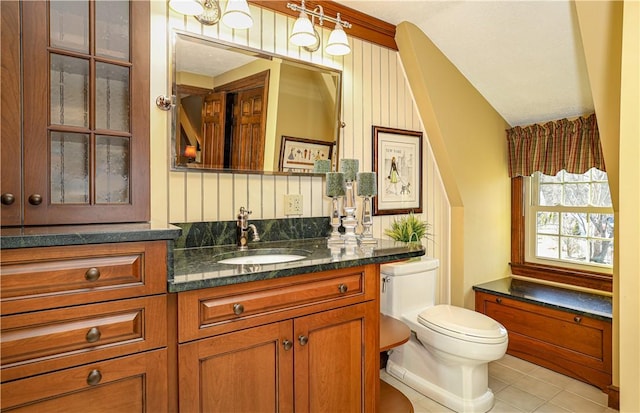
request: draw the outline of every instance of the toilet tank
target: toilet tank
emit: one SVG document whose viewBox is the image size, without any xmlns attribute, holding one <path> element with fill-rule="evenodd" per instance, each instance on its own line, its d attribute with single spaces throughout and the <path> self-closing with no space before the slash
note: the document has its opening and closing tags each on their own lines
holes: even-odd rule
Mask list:
<svg viewBox="0 0 640 413">
<path fill-rule="evenodd" d="M 435 300 L 437 284 L 437 270 L 439 266 L 439 259 L 423 256 L 422 257 L 395 263 L 382 264 L 380 268 L 381 276 L 381 295 L 380 305 L 382 314 L 398 317 L 403 314 L 415 310 L 423 309 L 435 305 Z"/>
</svg>

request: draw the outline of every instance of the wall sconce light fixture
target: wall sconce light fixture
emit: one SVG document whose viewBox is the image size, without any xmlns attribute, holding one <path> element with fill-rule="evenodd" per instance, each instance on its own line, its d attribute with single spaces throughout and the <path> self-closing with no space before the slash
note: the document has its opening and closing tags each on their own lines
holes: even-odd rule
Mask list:
<svg viewBox="0 0 640 413">
<path fill-rule="evenodd" d="M 253 21 L 248 4 L 246 0 L 228 0 L 226 6 L 224 13 L 220 13 L 221 9 L 218 0 L 169 0 L 169 7 L 176 12 L 187 15 L 192 15 L 201 23 L 205 25 L 215 25 L 220 19 L 226 25 L 233 29 L 247 29 L 253 25 Z"/>
<path fill-rule="evenodd" d="M 345 21 L 340 18 L 340 12 L 335 18 L 325 15 L 322 5 L 318 5 L 313 9 L 307 9 L 305 6 L 305 0 L 301 0 L 301 7 L 293 3 L 287 3 L 287 7 L 292 10 L 301 13 L 293 25 L 292 32 L 289 39 L 294 45 L 302 47 L 311 52 L 318 50 L 320 43 L 320 36 L 314 26 L 316 16 L 321 27 L 325 20 L 335 23 L 335 28 L 330 34 L 325 50 L 329 55 L 344 55 L 350 53 L 351 50 L 349 44 L 344 28 L 351 28 L 351 24 Z M 311 14 L 311 19 L 308 18 Z"/>
</svg>

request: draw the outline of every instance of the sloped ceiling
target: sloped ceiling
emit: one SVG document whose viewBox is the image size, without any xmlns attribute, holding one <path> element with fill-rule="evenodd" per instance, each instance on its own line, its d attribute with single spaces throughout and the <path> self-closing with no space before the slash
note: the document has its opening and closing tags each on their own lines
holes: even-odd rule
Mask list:
<svg viewBox="0 0 640 413">
<path fill-rule="evenodd" d="M 594 108 L 577 20 L 573 3 L 565 0 L 537 1 L 433 1 L 399 0 L 369 1 L 359 0 L 337 0 L 337 2 L 396 25 L 404 21 L 412 23 L 422 30 L 511 126 L 524 125 L 577 116 L 593 112 Z"/>
</svg>

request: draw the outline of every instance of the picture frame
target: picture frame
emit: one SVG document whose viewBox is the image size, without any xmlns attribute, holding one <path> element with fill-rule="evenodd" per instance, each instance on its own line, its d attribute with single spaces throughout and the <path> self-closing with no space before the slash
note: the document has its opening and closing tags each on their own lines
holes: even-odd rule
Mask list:
<svg viewBox="0 0 640 413">
<path fill-rule="evenodd" d="M 377 176 L 378 193 L 373 199 L 373 215 L 381 215 L 406 214 L 410 212 L 422 213 L 422 132 L 377 126 L 372 126 L 373 154 L 373 170 Z"/>
<path fill-rule="evenodd" d="M 283 135 L 280 148 L 279 167 L 279 171 L 284 172 L 313 172 L 315 159 L 331 159 L 334 143 L 330 142 L 311 139 L 287 136 Z"/>
</svg>

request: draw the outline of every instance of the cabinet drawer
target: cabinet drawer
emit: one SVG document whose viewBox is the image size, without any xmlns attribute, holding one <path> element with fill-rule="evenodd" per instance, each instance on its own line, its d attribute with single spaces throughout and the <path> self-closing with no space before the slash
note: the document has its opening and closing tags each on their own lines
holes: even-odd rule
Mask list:
<svg viewBox="0 0 640 413">
<path fill-rule="evenodd" d="M 375 270 L 378 266 L 372 266 L 350 268 L 241 284 L 179 293 L 178 303 L 179 309 L 179 338 L 181 342 L 265 323 L 314 311 L 319 311 L 338 305 L 348 305 L 375 298 L 378 277 Z"/>
<path fill-rule="evenodd" d="M 167 411 L 167 350 L 163 349 L 86 365 L 5 383 L 0 388 L 2 410 L 16 409 L 22 412 L 103 412 L 107 413 L 118 412 L 145 412 L 154 413 Z"/>
<path fill-rule="evenodd" d="M 87 245 L 58 247 L 28 248 L 2 251 L 0 284 L 3 315 L 21 312 L 152 294 L 166 292 L 166 241 L 156 242 Z"/>
<path fill-rule="evenodd" d="M 2 317 L 2 342 L 1 346 L 2 372 L 2 380 L 9 380 L 51 370 L 160 347 L 164 346 L 166 341 L 166 296 L 158 295 L 149 297 L 116 301 L 104 303 L 6 316 Z"/>
</svg>

